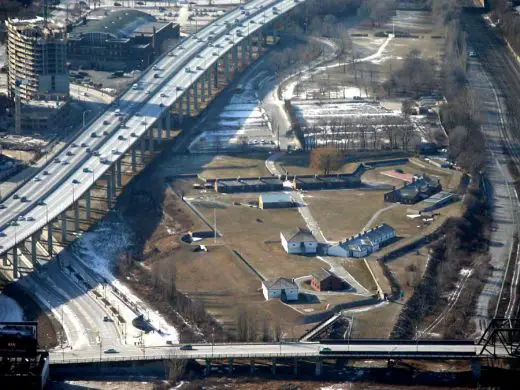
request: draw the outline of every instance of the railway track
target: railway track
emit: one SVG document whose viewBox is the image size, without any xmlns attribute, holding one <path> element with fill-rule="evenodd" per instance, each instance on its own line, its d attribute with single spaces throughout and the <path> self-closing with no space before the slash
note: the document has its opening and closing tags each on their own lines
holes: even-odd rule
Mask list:
<svg viewBox="0 0 520 390">
<path fill-rule="evenodd" d="M 511 55 L 505 41 L 496 34 L 483 20 L 479 14 L 464 13 L 462 17 L 462 24 L 468 35 L 468 39 L 478 54 L 479 60 L 487 74 L 491 76 L 498 90 L 493 90 L 498 104 L 500 99 L 504 101 L 506 108 L 505 112 L 499 112 L 500 125 L 502 136 L 502 145 L 491 145 L 491 148 L 501 146 L 516 169 L 520 173 L 520 154 L 516 146 L 520 141 L 520 107 L 518 103 L 520 99 L 520 65 Z M 506 267 L 504 279 L 495 309 L 495 316 L 517 317 L 518 311 L 518 286 L 520 274 L 520 254 L 517 249 L 514 258 L 509 258 Z M 516 207 L 513 217 L 516 225 L 516 235 L 519 231 L 520 219 L 518 207 Z M 518 205 L 518 195 L 512 183 L 510 189 L 510 196 L 515 198 Z M 510 295 L 506 305 L 501 302 L 505 294 Z M 506 280 L 510 280 L 509 289 L 506 288 Z"/>
</svg>

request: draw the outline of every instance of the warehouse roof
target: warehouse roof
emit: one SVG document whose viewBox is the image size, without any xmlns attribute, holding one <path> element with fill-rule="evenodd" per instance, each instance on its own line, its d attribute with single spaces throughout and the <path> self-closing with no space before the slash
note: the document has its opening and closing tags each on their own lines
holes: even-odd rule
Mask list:
<svg viewBox="0 0 520 390">
<path fill-rule="evenodd" d="M 156 21 L 155 17 L 141 11 L 133 10 L 123 10 L 119 11 L 115 11 L 100 19 L 88 20 L 86 24 L 78 27 L 74 29 L 74 34 L 102 33 L 106 33 L 118 38 L 130 38 L 137 29 L 141 26 Z"/>
<path fill-rule="evenodd" d="M 266 203 L 289 203 L 293 202 L 293 200 L 290 194 L 286 194 L 282 193 L 280 194 L 261 194 L 260 197 L 261 197 L 263 202 Z"/>
</svg>

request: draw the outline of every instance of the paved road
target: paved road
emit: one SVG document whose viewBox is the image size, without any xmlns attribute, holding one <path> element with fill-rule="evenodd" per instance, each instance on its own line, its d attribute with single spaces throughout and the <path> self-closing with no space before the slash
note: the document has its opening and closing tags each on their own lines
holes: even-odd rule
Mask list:
<svg viewBox="0 0 520 390">
<path fill-rule="evenodd" d="M 89 189 L 93 182 L 101 177 L 120 156 L 131 148 L 134 144 L 166 111 L 202 74 L 204 69 L 209 68 L 220 56 L 257 29 L 305 0 L 253 0 L 240 8 L 232 11 L 188 38 L 158 61 L 153 69 L 142 74 L 139 86 L 124 93 L 117 106 L 113 105 L 77 137 L 75 141 L 60 154 L 56 160 L 42 169 L 42 173 L 37 179 L 26 184 L 17 193 L 20 199 L 27 198 L 26 203 L 12 197 L 3 202 L 5 208 L 0 213 L 0 226 L 3 230 L 4 236 L 0 238 L 0 252 L 4 252 L 15 245 L 15 241 L 24 239 L 47 224 L 47 213 L 51 220 L 58 215 Z M 17 227 L 11 223 L 22 214 L 35 220 L 19 222 Z M 85 150 L 97 150 L 99 156 L 92 155 Z M 37 203 L 43 203 L 47 207 L 38 207 Z"/>
<path fill-rule="evenodd" d="M 27 180 L 31 178 L 34 173 L 34 169 L 39 169 L 45 165 L 48 161 L 53 159 L 54 157 L 67 142 L 68 140 L 73 138 L 72 134 L 68 139 L 51 141 L 49 153 L 41 158 L 34 164 L 11 177 L 7 180 L 0 183 L 0 194 L 2 194 L 2 198 L 6 198 L 18 187 Z M 98 115 L 104 109 L 105 105 L 109 103 L 114 99 L 107 95 L 91 89 L 71 84 L 70 93 L 73 98 L 78 101 L 86 113 L 85 117 L 87 121 Z M 82 118 L 74 121 L 79 124 L 75 130 L 69 132 L 74 134 L 81 128 L 82 124 L 81 122 Z M 61 127 L 58 131 L 50 129 L 48 133 L 64 133 Z M 87 92 L 89 96 L 83 96 L 83 92 Z M 77 104 L 76 101 L 70 104 Z"/>
<path fill-rule="evenodd" d="M 440 354 L 445 356 L 456 355 L 470 357 L 475 356 L 481 350 L 478 346 L 471 344 L 440 344 L 428 345 L 412 342 L 408 344 L 383 344 L 367 341 L 366 343 L 346 344 L 325 344 L 298 342 L 292 343 L 224 344 L 217 344 L 193 345 L 193 350 L 189 351 L 180 350 L 179 346 L 144 348 L 144 349 L 132 346 L 125 346 L 117 349 L 118 353 L 109 354 L 101 353 L 99 348 L 88 348 L 77 351 L 65 351 L 64 356 L 59 352 L 51 353 L 51 362 L 58 363 L 64 358 L 67 362 L 72 363 L 76 360 L 86 359 L 99 360 L 100 356 L 104 360 L 116 359 L 127 360 L 147 358 L 167 358 L 203 358 L 246 357 L 252 358 L 271 357 L 298 357 L 325 356 L 320 353 L 320 349 L 327 348 L 332 352 L 339 352 L 357 354 L 367 353 L 386 357 L 399 356 L 399 354 L 407 354 L 413 356 L 424 354 Z M 499 349 L 497 354 L 506 355 L 503 350 Z"/>
</svg>

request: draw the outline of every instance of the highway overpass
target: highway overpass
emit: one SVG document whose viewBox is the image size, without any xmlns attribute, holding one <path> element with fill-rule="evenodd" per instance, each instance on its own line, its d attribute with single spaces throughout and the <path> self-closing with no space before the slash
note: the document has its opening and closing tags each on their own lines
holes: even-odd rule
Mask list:
<svg viewBox="0 0 520 390">
<path fill-rule="evenodd" d="M 19 277 L 19 250 L 30 242 L 29 249 L 33 266 L 37 261 L 37 245 L 44 233 L 46 237 L 47 252 L 52 256 L 54 235 L 61 232 L 61 242 L 65 244 L 68 239 L 67 210 L 73 209 L 72 230 L 78 233 L 80 221 L 80 202 L 85 212 L 85 220 L 91 220 L 91 188 L 99 180 L 106 180 L 106 197 L 109 209 L 113 205 L 116 192 L 122 185 L 122 169 L 121 162 L 124 156 L 130 156 L 132 169 L 136 172 L 138 156 L 144 163 L 145 154 L 152 152 L 156 143 L 171 137 L 172 125 L 172 113 L 176 112 L 181 121 L 184 114 L 191 115 L 193 110 L 199 111 L 200 105 L 219 87 L 219 74 L 227 82 L 231 81 L 232 73 L 248 65 L 254 58 L 254 41 L 257 47 L 263 43 L 267 34 L 276 35 L 275 23 L 285 14 L 307 0 L 253 0 L 227 14 L 185 39 L 175 48 L 158 59 L 148 71 L 144 72 L 136 83 L 122 94 L 106 111 L 94 120 L 51 161 L 41 168 L 30 181 L 25 183 L 0 204 L 0 251 L 4 267 L 10 267 L 14 278 Z"/>
</svg>

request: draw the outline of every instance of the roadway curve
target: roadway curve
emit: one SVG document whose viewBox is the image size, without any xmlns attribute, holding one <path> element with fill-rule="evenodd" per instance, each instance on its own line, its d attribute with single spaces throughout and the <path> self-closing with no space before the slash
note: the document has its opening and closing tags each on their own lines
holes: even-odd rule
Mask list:
<svg viewBox="0 0 520 390">
<path fill-rule="evenodd" d="M 74 203 L 125 153 L 130 150 L 147 131 L 155 126 L 173 104 L 184 95 L 191 85 L 201 77 L 204 71 L 211 68 L 221 57 L 246 38 L 305 0 L 254 0 L 230 12 L 181 42 L 179 46 L 157 60 L 154 64 L 154 68 L 142 74 L 139 81 L 143 88 L 126 90 L 117 103 L 112 105 L 59 153 L 55 160 L 42 167 L 37 178 L 23 185 L 16 193 L 18 200 L 11 196 L 3 201 L 0 216 L 0 229 L 3 229 L 0 239 L 0 254 L 4 253 L 42 228 Z M 86 148 L 99 151 L 99 157 L 87 153 Z M 119 114 L 124 116 L 124 127 L 119 120 Z M 15 222 L 22 214 L 27 220 Z M 160 72 L 161 78 L 153 77 Z M 21 202 L 21 198 L 26 198 L 27 202 Z"/>
</svg>

